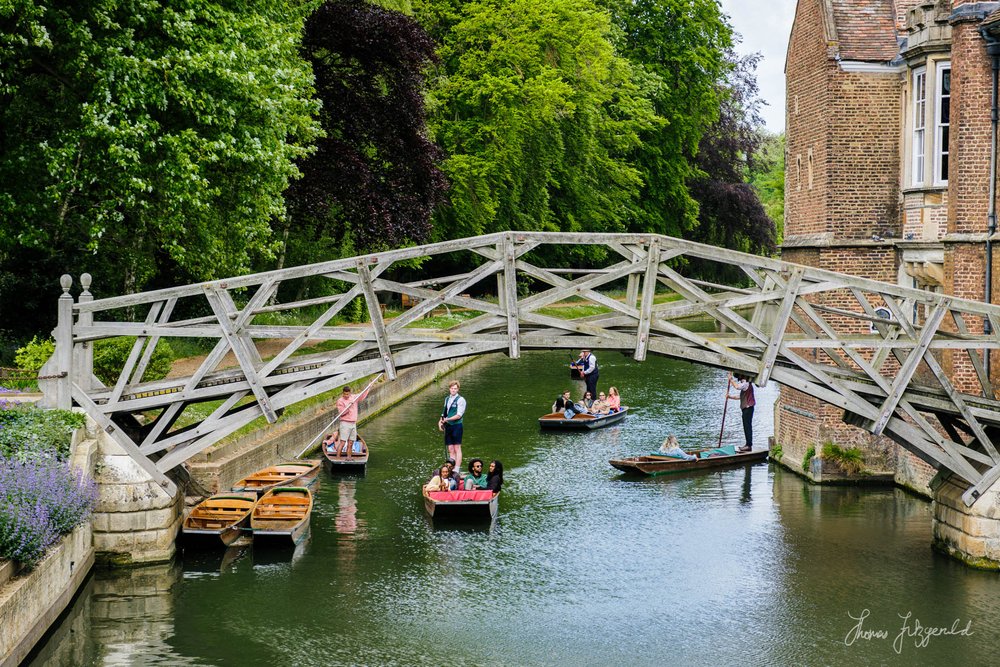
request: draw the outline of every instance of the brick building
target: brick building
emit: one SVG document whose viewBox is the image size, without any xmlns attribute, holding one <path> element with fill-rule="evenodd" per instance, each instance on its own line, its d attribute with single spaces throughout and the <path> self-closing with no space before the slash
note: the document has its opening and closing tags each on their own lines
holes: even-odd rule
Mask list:
<svg viewBox="0 0 1000 667">
<path fill-rule="evenodd" d="M 991 223 L 991 180 L 996 158 L 991 112 L 995 104 L 995 67 L 1000 67 L 1000 2 L 892 0 L 799 0 L 788 48 L 786 64 L 786 186 L 784 260 L 979 300 L 998 301 L 994 268 L 992 294 L 986 284 L 987 231 Z M 932 470 L 919 460 L 889 442 L 842 423 L 841 411 L 793 390 L 783 389 L 776 410 L 776 441 L 782 445 L 786 461 L 800 461 L 807 448 L 827 442 L 862 447 L 872 467 L 894 472 L 900 482 L 923 490 Z M 954 383 L 975 390 L 969 365 L 959 358 L 942 360 Z"/>
</svg>

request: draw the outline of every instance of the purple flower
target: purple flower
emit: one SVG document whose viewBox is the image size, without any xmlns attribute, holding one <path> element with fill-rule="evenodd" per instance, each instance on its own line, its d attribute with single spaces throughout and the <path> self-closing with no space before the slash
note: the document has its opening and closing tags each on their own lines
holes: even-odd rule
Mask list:
<svg viewBox="0 0 1000 667">
<path fill-rule="evenodd" d="M 26 461 L 17 461 L 0 457 L 0 557 L 12 558 L 31 566 L 41 559 L 46 551 L 58 538 L 89 518 L 97 501 L 97 484 L 68 465 L 51 458 Z"/>
</svg>

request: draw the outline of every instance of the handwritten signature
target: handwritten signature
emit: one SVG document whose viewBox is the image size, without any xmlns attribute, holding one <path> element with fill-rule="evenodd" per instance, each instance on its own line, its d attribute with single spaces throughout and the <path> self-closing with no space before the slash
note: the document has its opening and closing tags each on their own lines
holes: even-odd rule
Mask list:
<svg viewBox="0 0 1000 667">
<path fill-rule="evenodd" d="M 962 627 L 960 619 L 955 619 L 951 626 L 924 626 L 910 611 L 905 614 L 897 614 L 902 621 L 901 627 L 893 640 L 893 649 L 897 654 L 901 654 L 906 640 L 912 638 L 915 648 L 925 648 L 933 637 L 950 636 L 972 636 L 971 619 Z M 890 631 L 883 628 L 873 628 L 864 626 L 871 613 L 866 607 L 857 617 L 848 611 L 848 616 L 857 623 L 849 630 L 844 639 L 844 645 L 851 646 L 860 641 L 887 640 L 890 636 Z"/>
</svg>

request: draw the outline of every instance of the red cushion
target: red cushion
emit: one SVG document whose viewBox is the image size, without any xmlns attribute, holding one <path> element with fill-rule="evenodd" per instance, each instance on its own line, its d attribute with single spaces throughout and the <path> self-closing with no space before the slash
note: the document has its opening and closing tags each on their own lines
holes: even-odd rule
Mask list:
<svg viewBox="0 0 1000 667">
<path fill-rule="evenodd" d="M 458 491 L 445 491 L 429 492 L 428 494 L 431 499 L 440 502 L 467 501 L 487 501 L 491 499 L 493 494 L 488 490 L 460 490 Z"/>
</svg>

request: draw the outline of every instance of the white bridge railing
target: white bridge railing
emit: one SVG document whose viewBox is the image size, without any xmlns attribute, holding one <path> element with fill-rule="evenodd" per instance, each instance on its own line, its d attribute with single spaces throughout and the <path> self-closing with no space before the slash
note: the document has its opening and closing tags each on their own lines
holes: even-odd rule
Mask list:
<svg viewBox="0 0 1000 667">
<path fill-rule="evenodd" d="M 1000 458 L 995 443 L 1000 425 L 1000 408 L 987 374 L 986 352 L 1000 347 L 999 336 L 978 333 L 986 319 L 1000 332 L 1000 307 L 825 271 L 657 235 L 507 232 L 136 294 L 94 300 L 89 291 L 89 275 L 80 277 L 84 292 L 73 302 L 70 276 L 63 276 L 55 354 L 43 370 L 46 398 L 51 405 L 84 407 L 157 481 L 174 490 L 166 472 L 260 416 L 273 423 L 284 407 L 381 371 L 394 380 L 398 369 L 444 359 L 502 351 L 516 359 L 522 350 L 586 347 L 629 351 L 640 362 L 650 353 L 751 373 L 760 386 L 772 380 L 844 409 L 847 421 L 892 439 L 937 468 L 951 471 L 969 482 L 968 505 L 1000 475 Z M 154 381 L 143 379 L 157 344 L 175 338 L 213 339 L 216 345 L 191 376 Z M 92 373 L 92 342 L 121 335 L 137 338 L 123 370 L 113 385 L 105 386 Z M 547 246 L 599 246 L 607 259 L 597 268 L 547 269 L 531 259 Z M 688 261 L 729 266 L 736 279 L 727 285 L 683 276 Z M 444 330 L 419 327 L 424 316 L 445 307 L 471 312 L 468 320 Z M 565 320 L 545 308 L 574 298 L 602 307 L 599 314 Z M 363 299 L 369 320 L 364 326 L 331 323 L 355 299 Z M 412 278 L 416 266 L 430 258 L 439 266 L 461 266 L 460 274 Z M 211 401 L 219 403 L 208 416 L 178 428 L 178 420 L 190 406 Z M 717 326 L 710 332 L 692 332 L 678 322 L 695 314 L 713 319 Z M 328 283 L 319 298 L 289 299 L 303 281 Z M 395 317 L 384 319 L 383 306 L 404 300 L 415 305 Z M 347 346 L 318 352 L 309 345 L 338 340 Z M 300 324 L 281 324 L 275 313 L 298 314 Z M 625 299 L 611 298 L 606 289 L 624 285 Z M 957 386 L 951 377 L 973 377 L 971 386 Z M 257 344 L 270 341 L 264 357 Z"/>
</svg>

